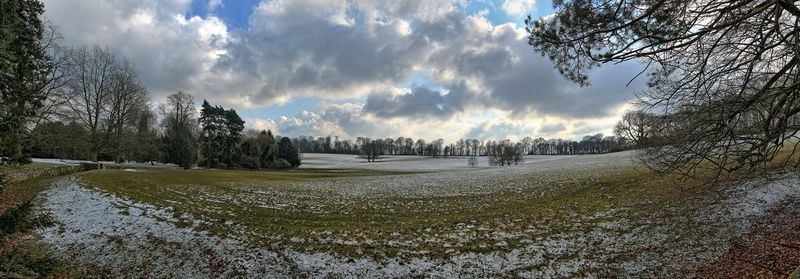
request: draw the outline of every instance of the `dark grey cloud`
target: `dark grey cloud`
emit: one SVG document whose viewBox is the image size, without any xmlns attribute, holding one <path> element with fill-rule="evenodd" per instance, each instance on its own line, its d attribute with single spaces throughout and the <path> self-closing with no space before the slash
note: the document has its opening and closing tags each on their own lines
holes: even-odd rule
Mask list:
<svg viewBox="0 0 800 279">
<path fill-rule="evenodd" d="M 380 117 L 388 118 L 395 117 L 406 117 L 421 118 L 425 117 L 448 118 L 456 113 L 464 111 L 466 107 L 470 105 L 479 98 L 475 92 L 469 89 L 465 83 L 460 83 L 448 89 L 446 93 L 439 90 L 435 90 L 425 87 L 416 87 L 409 92 L 403 94 L 381 93 L 374 93 L 369 95 L 363 108 L 365 112 L 368 112 Z"/>
<path fill-rule="evenodd" d="M 526 126 L 520 124 L 502 123 L 492 123 L 488 121 L 472 127 L 463 137 L 468 139 L 491 140 L 501 140 L 515 138 L 521 138 L 533 135 L 535 128 Z"/>
<path fill-rule="evenodd" d="M 554 124 L 549 124 L 542 127 L 537 131 L 540 134 L 551 134 L 560 132 L 566 130 L 566 126 L 564 124 L 560 123 L 556 123 Z"/>
</svg>

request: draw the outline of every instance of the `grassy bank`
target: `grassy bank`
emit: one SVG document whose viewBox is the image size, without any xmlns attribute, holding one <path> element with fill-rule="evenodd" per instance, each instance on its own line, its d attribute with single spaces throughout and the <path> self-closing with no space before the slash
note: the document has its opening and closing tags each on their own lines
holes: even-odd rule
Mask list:
<svg viewBox="0 0 800 279">
<path fill-rule="evenodd" d="M 76 172 L 81 169 L 77 167 L 42 164 L 31 164 L 18 166 L 1 166 L 0 170 L 7 178 L 4 189 L 0 193 L 0 277 L 17 278 L 56 276 L 64 276 L 66 271 L 62 264 L 54 257 L 50 253 L 48 248 L 38 242 L 36 234 L 32 230 L 50 223 L 48 216 L 37 214 L 33 209 L 33 200 L 38 194 L 49 186 L 60 176 Z"/>
</svg>

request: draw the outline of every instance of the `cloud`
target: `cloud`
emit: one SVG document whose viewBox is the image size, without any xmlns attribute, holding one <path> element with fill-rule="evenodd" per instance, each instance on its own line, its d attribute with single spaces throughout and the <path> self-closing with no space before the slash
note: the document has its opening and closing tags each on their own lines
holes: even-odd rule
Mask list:
<svg viewBox="0 0 800 279">
<path fill-rule="evenodd" d="M 486 121 L 470 129 L 463 137 L 468 139 L 489 140 L 502 140 L 509 139 L 515 141 L 519 140 L 527 136 L 533 135 L 535 128 L 524 124 L 502 123 L 493 123 L 490 121 Z"/>
<path fill-rule="evenodd" d="M 223 0 L 210 0 L 207 2 L 206 9 L 208 13 L 213 13 L 218 7 L 222 6 L 223 2 Z"/>
<path fill-rule="evenodd" d="M 68 45 L 99 43 L 132 60 L 156 101 L 178 89 L 187 90 L 199 100 L 207 99 L 228 107 L 257 108 L 291 104 L 297 97 L 311 97 L 322 102 L 316 109 L 270 120 L 252 118 L 249 127 L 270 127 L 287 134 L 358 136 L 397 136 L 454 137 L 479 132 L 487 126 L 499 131 L 483 135 L 510 136 L 513 129 L 520 129 L 520 134 L 534 131 L 566 136 L 579 129 L 570 123 L 613 118 L 636 89 L 644 87 L 643 81 L 626 88 L 624 84 L 642 68 L 636 63 L 625 63 L 592 71 L 592 87 L 582 88 L 560 76 L 547 58 L 540 56 L 527 45 L 526 32 L 516 24 L 490 22 L 485 13 L 469 14 L 455 1 L 442 0 L 384 1 L 342 0 L 263 0 L 249 17 L 250 28 L 230 29 L 225 21 L 212 15 L 205 17 L 187 17 L 191 0 L 94 1 L 90 0 L 45 0 L 46 16 L 60 27 Z M 502 9 L 510 15 L 531 12 L 536 1 L 503 1 Z M 430 74 L 430 81 L 407 88 L 407 82 L 420 72 Z M 219 0 L 207 1 L 206 9 L 213 10 L 224 4 Z M 602 120 L 604 126 L 590 128 L 596 130 L 614 126 Z M 550 124 L 540 119 L 556 119 Z M 223 5 L 235 5 L 230 0 Z"/>
<path fill-rule="evenodd" d="M 198 92 L 199 97 L 209 97 L 213 95 L 196 88 L 198 81 L 206 79 L 211 66 L 215 64 L 218 57 L 226 52 L 225 46 L 229 38 L 225 22 L 215 17 L 202 18 L 198 17 L 186 18 L 184 15 L 189 8 L 190 0 L 177 0 L 157 1 L 153 0 L 131 1 L 116 0 L 102 1 L 77 0 L 69 1 L 45 0 L 45 16 L 58 26 L 65 39 L 64 45 L 71 46 L 83 44 L 98 44 L 106 46 L 116 54 L 125 56 L 136 64 L 140 76 L 157 99 L 173 92 L 178 89 L 186 89 L 194 93 Z"/>
<path fill-rule="evenodd" d="M 540 128 L 537 132 L 540 134 L 546 134 L 544 135 L 560 132 L 566 130 L 566 126 L 562 123 L 556 123 L 552 124 L 546 125 Z"/>
<path fill-rule="evenodd" d="M 520 16 L 533 10 L 536 4 L 536 0 L 504 0 L 504 1 L 501 7 L 508 15 L 515 16 Z"/>
<path fill-rule="evenodd" d="M 466 83 L 462 82 L 449 88 L 445 92 L 424 87 L 419 87 L 399 93 L 373 93 L 368 96 L 364 107 L 364 111 L 385 118 L 398 117 L 419 118 L 432 117 L 445 119 L 452 117 L 456 113 L 463 112 L 468 106 L 473 104 L 476 99 L 481 98 Z M 403 91 L 399 89 L 397 91 Z"/>
</svg>

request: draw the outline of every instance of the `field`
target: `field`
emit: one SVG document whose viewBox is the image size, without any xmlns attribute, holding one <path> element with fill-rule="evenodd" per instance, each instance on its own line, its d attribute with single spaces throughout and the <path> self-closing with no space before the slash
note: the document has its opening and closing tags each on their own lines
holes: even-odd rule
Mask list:
<svg viewBox="0 0 800 279">
<path fill-rule="evenodd" d="M 523 165 L 507 167 L 488 167 L 484 160 L 477 169 L 468 167 L 465 158 L 431 159 L 407 156 L 388 157 L 371 164 L 352 155 L 306 154 L 302 168 L 289 171 L 267 171 L 183 170 L 167 168 L 110 169 L 88 172 L 60 180 L 40 197 L 41 209 L 50 213 L 58 225 L 39 230 L 45 242 L 56 248 L 61 257 L 85 272 L 134 276 L 224 276 L 261 277 L 265 272 L 276 277 L 406 277 L 410 276 L 479 277 L 606 277 L 610 276 L 661 277 L 692 274 L 694 267 L 727 251 L 730 241 L 746 232 L 754 221 L 779 205 L 800 204 L 800 186 L 794 177 L 779 175 L 764 181 L 730 182 L 717 187 L 674 182 L 673 178 L 657 177 L 635 163 L 631 152 L 598 155 L 572 156 L 529 156 Z"/>
</svg>

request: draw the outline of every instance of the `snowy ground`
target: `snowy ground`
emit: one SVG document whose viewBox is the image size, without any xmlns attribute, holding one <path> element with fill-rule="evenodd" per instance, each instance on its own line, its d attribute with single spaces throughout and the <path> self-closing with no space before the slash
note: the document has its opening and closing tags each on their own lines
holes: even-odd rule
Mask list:
<svg viewBox="0 0 800 279">
<path fill-rule="evenodd" d="M 445 171 L 474 170 L 475 168 L 468 166 L 467 157 L 430 158 L 423 156 L 405 156 L 407 155 L 382 156 L 374 162 L 368 162 L 364 159 L 356 155 L 334 154 L 304 153 L 301 168 L 324 169 L 359 169 L 382 170 L 405 171 Z M 542 162 L 560 160 L 570 158 L 575 156 L 569 156 L 527 155 L 522 165 L 528 165 Z M 477 169 L 488 168 L 488 157 L 477 157 L 478 161 Z"/>
<path fill-rule="evenodd" d="M 525 165 L 502 168 L 462 168 L 458 159 L 387 158 L 387 162 L 367 166 L 338 154 L 307 158 L 312 166 L 352 170 L 357 164 L 371 169 L 413 171 L 437 169 L 431 173 L 271 181 L 225 185 L 224 190 L 198 185 L 146 188 L 168 197 L 141 203 L 123 195 L 139 197 L 138 193 L 108 188 L 113 193 L 81 185 L 74 177 L 61 180 L 41 196 L 41 208 L 52 215 L 58 224 L 39 232 L 65 259 L 79 267 L 125 277 L 319 277 L 462 277 L 475 278 L 516 276 L 528 278 L 557 277 L 669 277 L 696 263 L 708 260 L 725 251 L 728 240 L 745 232 L 753 220 L 780 203 L 800 204 L 800 184 L 795 177 L 735 184 L 720 192 L 700 194 L 690 201 L 659 206 L 656 211 L 642 211 L 658 201 L 644 201 L 626 206 L 589 211 L 574 209 L 570 195 L 580 196 L 595 185 L 552 198 L 564 200 L 564 208 L 555 205 L 529 211 L 528 202 L 538 203 L 549 199 L 548 192 L 577 183 L 576 176 L 587 177 L 599 187 L 613 187 L 601 180 L 602 174 L 613 174 L 631 166 L 630 153 L 529 159 Z M 273 228 L 269 218 L 285 215 L 309 234 L 288 235 L 289 230 Z M 351 229 L 347 215 L 365 222 Z M 146 178 L 148 173 L 125 173 L 123 177 Z M 624 194 L 607 189 L 597 197 Z M 395 225 L 370 224 L 371 220 L 385 220 Z M 261 228 L 252 218 L 268 220 Z M 299 216 L 313 223 L 298 223 Z M 558 212 L 547 215 L 551 207 Z M 181 210 L 185 205 L 195 211 Z M 396 212 L 400 217 L 386 218 Z"/>
<path fill-rule="evenodd" d="M 99 161 L 97 162 L 85 160 L 54 159 L 50 158 L 32 158 L 32 162 L 36 163 L 58 165 L 67 165 L 76 166 L 82 163 L 100 163 L 109 166 L 118 166 L 122 168 L 127 168 L 131 169 L 142 168 L 167 167 L 177 167 L 173 164 L 154 163 L 144 163 L 130 162 L 118 163 L 110 161 Z"/>
</svg>

